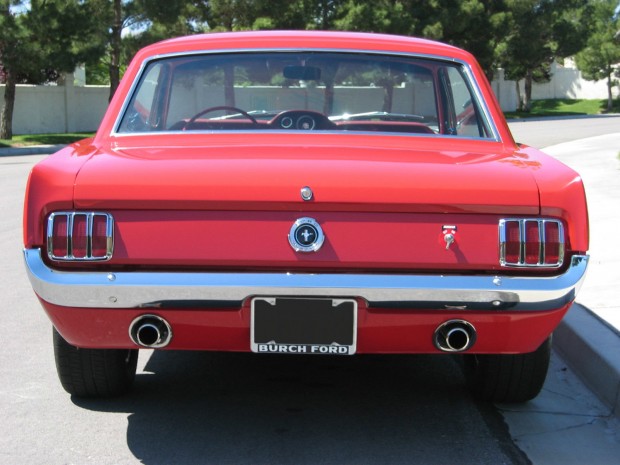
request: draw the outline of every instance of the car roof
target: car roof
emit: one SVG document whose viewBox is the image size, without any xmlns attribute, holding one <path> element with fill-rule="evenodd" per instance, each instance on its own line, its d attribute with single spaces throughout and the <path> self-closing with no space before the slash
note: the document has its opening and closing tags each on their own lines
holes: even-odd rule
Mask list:
<svg viewBox="0 0 620 465">
<path fill-rule="evenodd" d="M 333 31 L 247 31 L 245 32 L 232 32 L 199 34 L 169 39 L 150 45 L 141 51 L 144 57 L 196 51 L 220 50 L 303 49 L 355 50 L 360 51 L 380 51 L 410 53 L 455 58 L 467 61 L 471 60 L 470 54 L 456 47 L 442 43 L 420 38 L 383 34 Z"/>
</svg>

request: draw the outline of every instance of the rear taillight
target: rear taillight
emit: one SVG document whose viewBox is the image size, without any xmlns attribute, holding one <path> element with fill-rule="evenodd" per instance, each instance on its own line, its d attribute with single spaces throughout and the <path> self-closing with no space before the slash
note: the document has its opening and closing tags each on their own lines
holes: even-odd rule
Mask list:
<svg viewBox="0 0 620 465">
<path fill-rule="evenodd" d="M 505 266 L 530 267 L 559 267 L 563 264 L 565 247 L 563 226 L 560 221 L 548 219 L 501 219 L 499 225 L 500 265 Z"/>
<path fill-rule="evenodd" d="M 107 213 L 91 212 L 57 212 L 51 214 L 48 219 L 47 234 L 48 255 L 50 259 L 68 261 L 82 261 L 107 260 L 112 257 L 113 247 L 113 217 Z"/>
</svg>

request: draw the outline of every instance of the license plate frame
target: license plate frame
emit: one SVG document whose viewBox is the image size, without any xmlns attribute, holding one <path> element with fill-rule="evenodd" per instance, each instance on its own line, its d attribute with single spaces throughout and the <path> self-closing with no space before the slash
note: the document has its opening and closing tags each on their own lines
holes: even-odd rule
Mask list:
<svg viewBox="0 0 620 465">
<path fill-rule="evenodd" d="M 357 301 L 353 299 L 286 297 L 254 297 L 251 302 L 251 351 L 259 354 L 274 353 L 332 355 L 352 355 L 356 353 L 357 339 Z"/>
</svg>

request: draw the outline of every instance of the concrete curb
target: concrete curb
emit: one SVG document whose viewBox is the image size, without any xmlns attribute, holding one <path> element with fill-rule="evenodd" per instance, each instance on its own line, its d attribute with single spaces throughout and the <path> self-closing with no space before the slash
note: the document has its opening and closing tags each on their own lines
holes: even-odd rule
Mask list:
<svg viewBox="0 0 620 465">
<path fill-rule="evenodd" d="M 620 335 L 617 330 L 606 323 L 584 306 L 575 303 L 570 309 L 554 333 L 553 346 L 571 367 L 597 396 L 611 408 L 614 415 L 620 416 Z"/>
<path fill-rule="evenodd" d="M 0 148 L 0 156 L 13 156 L 30 155 L 51 154 L 61 149 L 67 145 L 63 144 L 61 145 L 44 145 L 36 146 L 18 147 L 14 147 Z"/>
</svg>

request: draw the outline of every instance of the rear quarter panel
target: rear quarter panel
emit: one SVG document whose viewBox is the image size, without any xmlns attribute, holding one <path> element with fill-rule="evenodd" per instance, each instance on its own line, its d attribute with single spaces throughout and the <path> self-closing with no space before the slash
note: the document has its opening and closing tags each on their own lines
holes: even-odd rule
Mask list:
<svg viewBox="0 0 620 465">
<path fill-rule="evenodd" d="M 68 146 L 38 163 L 30 173 L 26 190 L 24 205 L 23 226 L 23 241 L 26 248 L 40 247 L 44 245 L 44 218 L 53 211 L 71 209 L 75 206 L 73 201 L 75 180 L 80 169 L 95 151 L 95 147 L 91 145 L 93 139 L 87 139 Z"/>
</svg>

